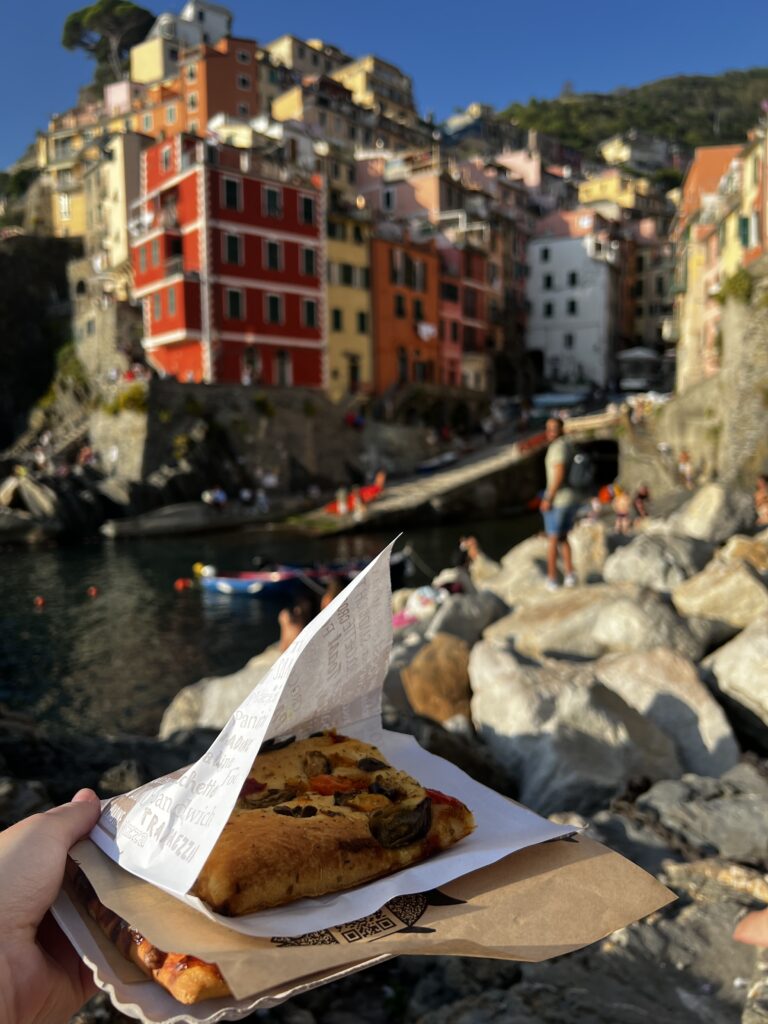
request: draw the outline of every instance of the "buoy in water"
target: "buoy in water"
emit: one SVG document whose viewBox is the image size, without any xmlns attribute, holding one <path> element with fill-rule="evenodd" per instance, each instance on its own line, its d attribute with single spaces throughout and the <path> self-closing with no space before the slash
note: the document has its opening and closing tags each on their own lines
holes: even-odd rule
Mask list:
<svg viewBox="0 0 768 1024">
<path fill-rule="evenodd" d="M 97 597 L 99 593 L 98 587 L 92 585 L 87 588 L 86 593 L 88 597 L 93 598 Z"/>
<path fill-rule="evenodd" d="M 183 591 L 192 587 L 192 580 L 188 578 L 177 578 L 174 583 L 174 589 L 179 592 Z"/>
<path fill-rule="evenodd" d="M 40 608 L 44 607 L 46 602 L 44 597 L 40 595 L 36 595 L 33 600 L 33 604 L 35 608 Z"/>
</svg>

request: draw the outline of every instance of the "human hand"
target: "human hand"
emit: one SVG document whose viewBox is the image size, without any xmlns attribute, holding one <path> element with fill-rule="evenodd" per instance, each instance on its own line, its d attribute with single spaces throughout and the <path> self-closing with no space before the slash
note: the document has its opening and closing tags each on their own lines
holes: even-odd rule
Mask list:
<svg viewBox="0 0 768 1024">
<path fill-rule="evenodd" d="M 474 561 L 478 557 L 479 551 L 479 545 L 477 539 L 473 536 L 461 537 L 459 543 L 460 549 L 466 553 L 470 561 Z"/>
<path fill-rule="evenodd" d="M 542 498 L 540 502 L 539 508 L 541 512 L 545 512 L 550 510 L 551 506 L 551 502 L 546 498 Z"/>
<path fill-rule="evenodd" d="M 97 991 L 90 971 L 82 962 L 48 911 L 61 888 L 68 849 L 87 834 L 99 818 L 100 804 L 94 791 L 83 789 L 76 794 L 72 802 L 23 820 L 0 833 L 0 903 L 3 927 L 0 933 L 0 1024 L 60 1024 L 68 1019 Z"/>
<path fill-rule="evenodd" d="M 733 937 L 736 941 L 757 946 L 768 947 L 768 907 L 766 909 L 749 913 L 738 923 L 733 933 Z"/>
</svg>

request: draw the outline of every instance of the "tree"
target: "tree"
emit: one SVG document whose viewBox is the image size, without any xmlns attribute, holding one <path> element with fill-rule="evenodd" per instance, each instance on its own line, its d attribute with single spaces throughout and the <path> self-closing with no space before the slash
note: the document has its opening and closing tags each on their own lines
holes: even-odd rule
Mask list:
<svg viewBox="0 0 768 1024">
<path fill-rule="evenodd" d="M 70 14 L 65 22 L 62 35 L 62 45 L 69 50 L 82 49 L 95 58 L 100 68 L 108 68 L 113 82 L 122 79 L 125 61 L 132 47 L 143 41 L 156 19 L 151 12 L 127 0 L 97 0 L 92 4 Z"/>
</svg>

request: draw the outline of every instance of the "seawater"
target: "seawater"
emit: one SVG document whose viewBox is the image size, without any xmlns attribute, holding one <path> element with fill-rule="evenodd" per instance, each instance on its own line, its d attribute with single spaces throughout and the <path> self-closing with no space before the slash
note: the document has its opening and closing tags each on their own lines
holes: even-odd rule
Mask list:
<svg viewBox="0 0 768 1024">
<path fill-rule="evenodd" d="M 302 562 L 375 556 L 392 538 L 391 534 L 376 533 L 318 539 L 275 534 L 242 532 L 220 535 L 113 542 L 99 541 L 41 549 L 7 548 L 0 551 L 0 565 L 5 591 L 0 608 L 0 703 L 47 722 L 93 733 L 122 732 L 155 735 L 164 709 L 179 689 L 204 677 L 231 674 L 278 637 L 277 617 L 282 602 L 209 594 L 196 589 L 178 592 L 172 587 L 176 578 L 191 577 L 193 563 L 199 560 L 225 570 L 247 570 L 257 554 L 273 561 Z M 463 528 L 454 524 L 405 531 L 401 543 L 410 543 L 423 563 L 436 572 L 450 563 Z M 497 557 L 540 528 L 537 516 L 518 517 L 480 522 L 463 530 L 474 533 L 490 556 Z M 425 568 L 418 568 L 406 585 L 419 585 L 429 580 Z M 33 607 L 37 595 L 46 601 L 41 609 Z M 97 597 L 88 597 L 88 587 L 97 587 Z"/>
</svg>

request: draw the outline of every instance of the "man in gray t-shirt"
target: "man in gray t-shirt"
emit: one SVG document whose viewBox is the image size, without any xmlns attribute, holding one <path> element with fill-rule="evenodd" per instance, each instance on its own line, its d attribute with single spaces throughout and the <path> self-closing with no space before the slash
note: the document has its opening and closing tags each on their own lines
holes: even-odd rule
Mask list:
<svg viewBox="0 0 768 1024">
<path fill-rule="evenodd" d="M 557 573 L 557 556 L 559 544 L 564 566 L 564 586 L 573 587 L 576 583 L 573 567 L 571 551 L 567 536 L 574 523 L 577 510 L 583 497 L 568 485 L 568 472 L 573 455 L 563 436 L 563 421 L 554 417 L 546 421 L 546 433 L 549 445 L 545 458 L 546 488 L 540 507 L 548 540 L 546 589 L 555 590 L 559 588 Z"/>
</svg>

